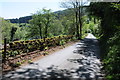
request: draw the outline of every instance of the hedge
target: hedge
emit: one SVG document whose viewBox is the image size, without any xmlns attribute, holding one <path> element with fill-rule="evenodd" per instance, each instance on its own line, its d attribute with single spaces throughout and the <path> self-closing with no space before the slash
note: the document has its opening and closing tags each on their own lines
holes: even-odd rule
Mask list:
<svg viewBox="0 0 120 80">
<path fill-rule="evenodd" d="M 60 43 L 64 41 L 65 42 L 72 40 L 72 38 L 75 36 L 71 35 L 64 35 L 62 36 L 57 36 L 49 38 L 39 39 L 30 40 L 20 41 L 16 41 L 9 43 L 9 47 L 7 49 L 7 54 L 6 52 L 7 56 L 7 57 L 11 57 L 15 56 L 19 54 L 22 54 L 30 52 L 37 50 L 41 50 L 41 51 L 45 49 L 47 47 L 54 46 L 63 45 Z M 4 54 L 1 55 L 4 56 Z"/>
</svg>

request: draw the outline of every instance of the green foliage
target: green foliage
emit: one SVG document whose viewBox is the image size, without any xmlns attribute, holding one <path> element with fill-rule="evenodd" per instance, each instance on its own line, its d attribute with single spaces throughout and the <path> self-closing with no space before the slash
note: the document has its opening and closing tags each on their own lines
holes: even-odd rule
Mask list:
<svg viewBox="0 0 120 80">
<path fill-rule="evenodd" d="M 3 41 L 6 36 L 7 40 L 7 43 L 11 41 L 9 40 L 26 40 L 27 39 L 27 35 L 26 35 L 28 32 L 29 24 L 22 24 L 24 23 L 20 24 L 14 24 L 10 23 L 10 21 L 5 20 L 2 18 L 0 18 L 1 20 L 1 24 L 0 22 L 1 27 L 2 39 L 2 41 Z M 21 27 L 18 26 L 21 25 Z M 0 39 L 0 41 L 1 41 L 1 40 Z M 4 42 L 2 42 L 2 43 L 3 43 Z"/>
<path fill-rule="evenodd" d="M 120 51 L 120 45 L 117 44 L 120 44 L 120 40 L 119 42 L 120 38 L 120 31 L 118 32 L 116 32 L 113 37 L 109 38 L 109 40 L 107 42 L 109 46 L 108 51 L 108 53 L 105 59 L 104 58 L 104 62 L 106 70 L 107 75 L 108 73 L 107 78 L 111 80 L 116 79 L 114 80 L 119 80 L 120 74 L 120 69 L 119 71 L 120 65 L 120 53 L 119 55 Z"/>
<path fill-rule="evenodd" d="M 15 57 L 17 55 L 26 53 L 37 50 L 46 50 L 49 48 L 47 47 L 59 45 L 63 45 L 68 41 L 72 40 L 72 39 L 73 36 L 71 35 L 66 36 L 68 35 L 62 35 L 64 36 L 57 36 L 49 38 L 41 39 L 28 40 L 22 41 L 16 41 L 9 43 L 10 47 L 8 47 L 7 56 L 8 57 Z M 4 57 L 4 54 L 3 55 Z"/>
<path fill-rule="evenodd" d="M 26 40 L 27 38 L 28 31 L 29 27 L 26 26 L 30 26 L 28 24 L 25 26 L 17 27 L 17 30 L 14 36 L 14 39 L 21 40 Z M 17 26 L 17 25 L 16 24 L 16 26 Z"/>
<path fill-rule="evenodd" d="M 51 23 L 54 17 L 53 16 L 53 15 L 50 10 L 45 9 L 41 9 L 43 10 L 39 11 L 35 14 L 33 14 L 32 19 L 28 22 L 32 25 L 29 27 L 29 31 L 28 36 L 30 37 L 34 37 L 32 38 L 36 37 L 39 38 L 48 37 L 48 32 L 50 31 L 48 31 L 51 26 Z"/>
<path fill-rule="evenodd" d="M 103 59 L 104 64 L 104 68 L 106 73 L 106 76 L 107 80 L 119 80 L 120 76 L 120 53 L 119 55 L 120 51 L 120 44 L 119 46 L 120 42 L 120 17 L 119 13 L 120 15 L 119 3 L 115 2 L 117 3 L 91 3 L 90 8 L 92 16 L 93 15 L 97 17 L 101 20 L 101 26 L 99 27 L 100 31 L 99 30 L 99 35 L 103 35 L 100 37 L 101 49 L 101 53 L 105 53 L 103 54 L 102 54 L 104 61 Z"/>
<path fill-rule="evenodd" d="M 23 63 L 27 60 L 22 60 L 22 64 Z"/>
<path fill-rule="evenodd" d="M 5 20 L 2 18 L 0 18 L 1 22 L 0 23 L 1 27 L 0 25 L 2 36 L 2 42 L 6 36 L 7 39 L 7 43 L 8 42 L 10 41 L 10 37 L 12 26 L 12 25 L 9 21 Z"/>
<path fill-rule="evenodd" d="M 43 28 L 42 26 L 43 24 L 43 17 L 41 12 L 37 12 L 36 14 L 33 14 L 32 19 L 28 22 L 32 25 L 29 27 L 29 31 L 28 36 L 31 37 L 38 37 L 39 35 L 39 38 L 43 38 L 42 37 L 43 30 L 42 32 Z"/>
<path fill-rule="evenodd" d="M 21 62 L 17 61 L 19 62 L 15 62 L 17 63 L 13 66 L 17 67 L 21 65 Z"/>
<path fill-rule="evenodd" d="M 44 50 L 47 50 L 48 48 L 49 47 L 45 47 Z"/>
<path fill-rule="evenodd" d="M 91 33 L 97 37 L 98 39 L 99 33 L 99 27 L 100 21 L 97 19 L 93 18 L 95 17 L 91 17 L 91 21 L 90 18 L 87 16 L 83 16 L 82 19 L 83 20 L 82 27 L 82 39 L 86 37 L 85 36 L 88 34 L 86 33 Z M 94 23 L 94 19 L 96 20 L 96 23 Z"/>
<path fill-rule="evenodd" d="M 17 51 L 14 51 L 10 52 L 9 56 L 12 57 L 13 57 L 19 54 L 19 52 Z M 9 53 L 9 52 L 8 51 L 8 53 Z"/>
<path fill-rule="evenodd" d="M 59 44 L 62 45 L 64 45 L 66 43 L 65 40 L 61 40 Z"/>
<path fill-rule="evenodd" d="M 120 11 L 120 3 L 110 3 L 112 4 L 112 8 L 113 6 L 116 10 L 119 9 Z"/>
<path fill-rule="evenodd" d="M 50 28 L 49 29 L 49 37 L 57 36 L 63 34 L 64 32 L 64 26 L 62 24 L 61 20 L 54 20 L 53 23 L 52 23 Z"/>
<path fill-rule="evenodd" d="M 32 60 L 28 60 L 28 63 L 32 63 L 33 61 Z"/>
<path fill-rule="evenodd" d="M 46 50 L 43 54 L 44 56 L 49 54 Z"/>
<path fill-rule="evenodd" d="M 52 15 L 50 8 L 49 10 L 45 9 L 41 10 L 43 11 L 43 15 L 41 15 L 45 18 L 43 18 L 43 22 L 45 27 L 44 28 L 45 32 L 44 30 L 44 37 L 47 38 L 48 36 L 48 30 L 51 25 L 51 21 L 52 23 L 54 16 L 53 18 L 53 13 Z"/>
</svg>

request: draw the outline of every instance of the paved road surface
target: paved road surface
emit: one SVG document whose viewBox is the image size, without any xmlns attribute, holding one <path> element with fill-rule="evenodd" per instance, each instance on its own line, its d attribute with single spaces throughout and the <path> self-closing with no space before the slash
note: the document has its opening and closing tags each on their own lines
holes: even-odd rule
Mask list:
<svg viewBox="0 0 120 80">
<path fill-rule="evenodd" d="M 100 59 L 99 55 L 100 53 L 97 39 L 91 34 L 88 34 L 88 35 L 85 39 L 80 41 L 73 45 L 65 48 L 59 51 L 45 57 L 37 61 L 32 64 L 27 65 L 22 67 L 19 69 L 15 71 L 10 72 L 7 74 L 3 76 L 3 79 L 21 80 L 21 79 L 25 80 L 29 79 L 38 80 L 45 78 L 48 78 L 52 80 L 51 78 L 62 78 L 70 80 L 68 79 L 74 78 L 84 80 L 103 80 L 103 73 L 102 75 L 100 68 L 101 70 L 102 66 L 99 57 Z"/>
</svg>

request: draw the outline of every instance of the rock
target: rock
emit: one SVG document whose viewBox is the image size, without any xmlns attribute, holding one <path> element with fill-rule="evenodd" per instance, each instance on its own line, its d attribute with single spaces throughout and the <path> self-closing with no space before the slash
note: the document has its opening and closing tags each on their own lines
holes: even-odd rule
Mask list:
<svg viewBox="0 0 120 80">
<path fill-rule="evenodd" d="M 71 73 L 75 73 L 77 71 L 75 70 L 70 70 Z"/>
<path fill-rule="evenodd" d="M 43 72 L 42 75 L 45 76 L 48 74 L 45 72 Z"/>
<path fill-rule="evenodd" d="M 77 45 L 84 45 L 84 43 L 77 43 Z"/>
<path fill-rule="evenodd" d="M 104 77 L 98 77 L 97 80 L 105 80 Z"/>
<path fill-rule="evenodd" d="M 9 77 L 13 75 L 14 74 L 9 74 L 5 75 L 5 77 Z"/>
<path fill-rule="evenodd" d="M 95 74 L 94 73 L 90 73 L 90 78 L 93 79 L 95 78 Z"/>
</svg>

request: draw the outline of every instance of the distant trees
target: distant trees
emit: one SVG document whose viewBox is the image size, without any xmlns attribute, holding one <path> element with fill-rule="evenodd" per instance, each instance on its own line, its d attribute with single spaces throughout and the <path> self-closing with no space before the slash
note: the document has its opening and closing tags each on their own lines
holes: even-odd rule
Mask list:
<svg viewBox="0 0 120 80">
<path fill-rule="evenodd" d="M 29 20 L 33 19 L 32 18 L 32 16 L 24 16 L 26 17 L 22 17 L 14 19 L 6 19 L 8 20 L 12 23 L 29 23 Z"/>
<path fill-rule="evenodd" d="M 73 15 L 74 11 L 70 9 L 67 9 L 63 11 L 59 11 L 55 13 L 50 10 L 43 9 L 39 11 L 32 15 L 32 19 L 28 21 L 30 22 L 28 23 L 12 23 L 8 20 L 4 20 L 2 17 L 3 20 L 2 21 L 3 25 L 2 23 L 2 28 L 4 28 L 2 32 L 2 33 L 5 37 L 5 34 L 9 43 L 10 39 L 11 41 L 18 40 L 23 40 L 32 39 L 43 38 L 61 35 L 75 35 L 76 29 L 74 26 L 75 26 L 74 13 Z"/>
<path fill-rule="evenodd" d="M 19 19 L 19 23 L 29 23 L 29 20 L 33 19 L 32 18 L 32 16 L 26 16 L 24 17 L 20 17 Z"/>
<path fill-rule="evenodd" d="M 6 19 L 8 20 L 12 23 L 19 23 L 19 19 L 15 18 L 17 19 Z"/>
<path fill-rule="evenodd" d="M 1 36 L 0 34 L 1 37 L 0 38 L 2 38 L 2 42 L 1 40 L 0 43 L 3 43 L 4 38 L 7 38 L 7 43 L 8 43 L 15 40 L 25 40 L 29 37 L 27 37 L 28 29 L 30 25 L 28 24 L 22 24 L 21 22 L 20 26 L 21 24 L 21 27 L 19 27 L 19 24 L 14 23 L 15 24 L 12 23 L 8 20 L 6 20 L 2 18 L 0 18 L 0 22 L 1 20 L 0 24 L 0 28 Z"/>
</svg>

